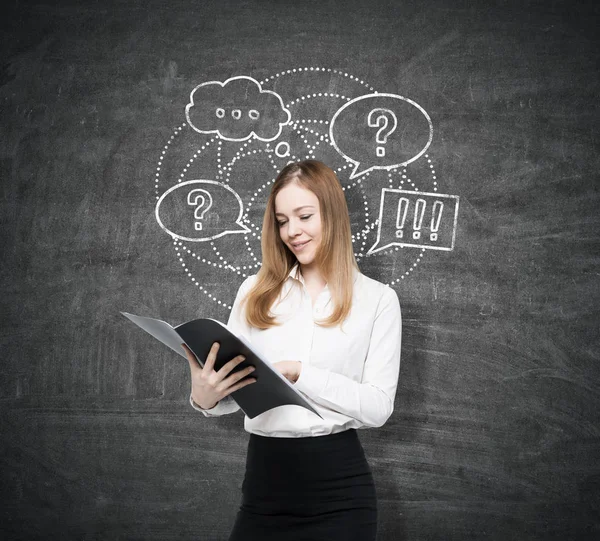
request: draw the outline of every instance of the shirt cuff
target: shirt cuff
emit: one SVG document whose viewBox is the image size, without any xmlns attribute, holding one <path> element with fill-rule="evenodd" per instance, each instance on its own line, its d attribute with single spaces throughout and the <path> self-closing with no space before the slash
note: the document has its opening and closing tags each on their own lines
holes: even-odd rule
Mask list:
<svg viewBox="0 0 600 541">
<path fill-rule="evenodd" d="M 219 401 L 213 408 L 206 410 L 202 408 L 193 401 L 192 395 L 190 395 L 190 403 L 193 408 L 198 411 L 202 412 L 206 417 L 214 416 L 217 411 L 218 413 L 219 405 Z"/>
<path fill-rule="evenodd" d="M 227 414 L 234 413 L 240 409 L 236 402 L 232 398 L 228 396 L 223 399 L 216 404 L 213 408 L 209 409 L 203 409 L 197 404 L 193 400 L 193 399 L 190 393 L 190 403 L 193 408 L 198 411 L 202 413 L 207 417 L 212 417 L 221 416 Z"/>
</svg>

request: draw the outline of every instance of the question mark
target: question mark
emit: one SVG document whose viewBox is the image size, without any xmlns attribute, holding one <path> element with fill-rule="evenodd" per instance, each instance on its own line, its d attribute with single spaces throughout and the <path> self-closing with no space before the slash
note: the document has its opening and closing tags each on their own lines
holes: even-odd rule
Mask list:
<svg viewBox="0 0 600 541">
<path fill-rule="evenodd" d="M 209 192 L 203 189 L 195 189 L 189 192 L 187 200 L 188 205 L 195 206 L 197 207 L 194 212 L 194 216 L 197 221 L 195 223 L 195 230 L 199 231 L 202 230 L 202 225 L 201 221 L 203 218 L 205 213 L 211 208 L 213 201 Z M 207 200 L 208 202 L 207 208 L 203 208 Z M 198 199 L 202 199 L 202 203 L 198 203 Z"/>
<path fill-rule="evenodd" d="M 367 121 L 369 127 L 379 127 L 376 137 L 376 142 L 381 145 L 385 145 L 390 134 L 394 132 L 398 122 L 396 116 L 392 110 L 381 108 L 376 108 L 371 110 L 368 116 Z M 377 157 L 385 157 L 385 146 L 378 146 L 376 149 L 376 153 Z M 392 125 L 389 129 L 390 119 L 392 121 Z"/>
</svg>

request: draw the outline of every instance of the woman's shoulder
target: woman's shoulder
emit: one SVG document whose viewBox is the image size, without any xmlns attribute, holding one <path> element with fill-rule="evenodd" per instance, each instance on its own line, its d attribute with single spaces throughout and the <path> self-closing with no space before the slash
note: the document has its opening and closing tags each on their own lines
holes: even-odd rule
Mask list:
<svg viewBox="0 0 600 541">
<path fill-rule="evenodd" d="M 357 276 L 357 283 L 359 287 L 365 290 L 372 292 L 377 292 L 382 293 L 387 292 L 392 288 L 387 284 L 370 277 L 366 275 L 361 272 L 359 272 Z"/>
<path fill-rule="evenodd" d="M 257 277 L 258 275 L 257 274 L 253 274 L 246 277 L 241 284 L 239 288 L 239 291 L 244 293 L 249 291 L 253 286 L 256 282 Z"/>
<path fill-rule="evenodd" d="M 396 291 L 389 285 L 367 276 L 361 272 L 359 272 L 357 278 L 356 284 L 358 287 L 358 291 L 372 300 L 376 300 L 379 301 L 385 298 L 388 299 L 398 299 Z"/>
</svg>

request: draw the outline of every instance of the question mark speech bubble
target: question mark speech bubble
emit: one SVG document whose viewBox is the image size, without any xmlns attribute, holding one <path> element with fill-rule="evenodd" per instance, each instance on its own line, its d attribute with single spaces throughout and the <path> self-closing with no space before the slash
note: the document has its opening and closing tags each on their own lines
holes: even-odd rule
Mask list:
<svg viewBox="0 0 600 541">
<path fill-rule="evenodd" d="M 431 119 L 425 110 L 414 101 L 396 94 L 376 93 L 355 98 L 346 103 L 336 112 L 331 121 L 329 132 L 331 143 L 339 154 L 354 164 L 354 170 L 349 178 L 355 178 L 375 169 L 389 170 L 406 165 L 416 160 L 425 153 L 433 138 L 433 129 Z"/>
<path fill-rule="evenodd" d="M 155 208 L 155 216 L 160 227 L 169 235 L 180 240 L 198 242 L 204 242 L 218 238 L 228 234 L 249 233 L 250 229 L 242 223 L 243 203 L 239 195 L 228 185 L 212 180 L 199 179 L 180 183 L 167 190 L 159 199 Z M 199 199 L 203 199 L 202 204 L 191 213 L 190 205 L 197 206 Z M 209 200 L 209 205 L 204 210 L 204 203 Z M 195 220 L 203 219 L 203 224 Z"/>
<path fill-rule="evenodd" d="M 210 209 L 213 203 L 212 197 L 208 191 L 204 189 L 197 188 L 192 190 L 188 194 L 188 205 L 195 207 L 194 215 L 197 220 L 194 225 L 196 230 L 202 230 L 202 220 L 207 211 Z M 198 203 L 201 198 L 202 202 Z M 205 205 L 206 201 L 209 204 Z"/>
</svg>

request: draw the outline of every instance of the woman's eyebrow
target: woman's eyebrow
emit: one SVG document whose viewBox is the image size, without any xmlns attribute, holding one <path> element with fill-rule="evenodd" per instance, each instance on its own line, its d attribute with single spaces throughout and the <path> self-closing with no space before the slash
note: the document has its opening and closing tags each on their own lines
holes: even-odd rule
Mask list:
<svg viewBox="0 0 600 541">
<path fill-rule="evenodd" d="M 311 205 L 303 205 L 305 206 L 298 207 L 293 210 L 293 212 L 297 212 L 302 209 L 307 208 L 312 208 L 314 209 L 315 207 Z M 276 212 L 275 215 L 278 216 L 285 216 L 285 214 Z"/>
</svg>

